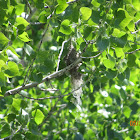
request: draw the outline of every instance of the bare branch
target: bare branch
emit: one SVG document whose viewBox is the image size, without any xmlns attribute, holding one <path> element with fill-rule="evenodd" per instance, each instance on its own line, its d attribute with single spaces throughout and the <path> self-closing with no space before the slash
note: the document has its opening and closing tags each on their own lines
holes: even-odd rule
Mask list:
<svg viewBox="0 0 140 140">
<path fill-rule="evenodd" d="M 102 54 L 102 52 L 100 52 L 100 53 L 94 56 L 88 57 L 82 57 L 80 58 L 88 59 L 95 58 Z"/>
<path fill-rule="evenodd" d="M 28 0 L 26 0 L 28 6 L 30 10 L 30 13 L 32 13 L 31 5 L 30 4 Z"/>
<path fill-rule="evenodd" d="M 45 25 L 46 23 L 34 22 L 28 22 L 32 25 Z"/>
<path fill-rule="evenodd" d="M 40 100 L 51 99 L 62 98 L 66 96 L 68 96 L 74 92 L 78 90 L 82 87 L 85 86 L 86 83 L 90 81 L 91 77 L 87 80 L 86 81 L 86 82 L 77 88 L 73 90 L 67 94 L 63 95 L 61 94 L 57 96 L 53 96 L 41 98 L 34 98 L 23 95 L 19 93 L 19 95 L 20 95 L 28 99 L 35 100 Z"/>
<path fill-rule="evenodd" d="M 60 89 L 56 89 L 52 88 L 54 89 L 47 88 L 49 89 L 45 89 L 37 87 L 39 90 L 44 91 L 50 92 L 51 91 L 58 91 Z"/>
<path fill-rule="evenodd" d="M 34 8 L 27 18 L 26 20 L 29 22 L 32 16 L 33 16 L 37 9 L 35 8 Z"/>
<path fill-rule="evenodd" d="M 137 27 L 140 23 L 140 19 L 136 22 L 135 23 L 135 29 L 137 29 Z M 136 30 L 135 32 L 131 32 L 131 34 L 135 34 L 140 31 L 140 30 Z"/>
<path fill-rule="evenodd" d="M 54 78 L 58 77 L 62 75 L 66 72 L 73 68 L 78 64 L 81 62 L 82 62 L 82 58 L 79 58 L 71 64 L 65 68 L 58 71 L 59 72 L 54 72 L 54 73 L 49 75 L 44 78 L 43 79 L 40 83 L 36 82 L 27 84 L 23 86 L 21 86 L 11 90 L 8 90 L 5 94 L 5 96 L 13 95 L 16 94 L 22 90 L 31 88 L 35 87 L 41 83 L 46 82 L 44 81 L 48 81 Z"/>
<path fill-rule="evenodd" d="M 57 103 L 59 102 L 60 98 L 55 102 L 55 104 L 48 113 L 46 118 L 44 120 L 39 126 L 38 128 L 41 129 L 41 127 L 42 127 L 45 122 L 46 124 L 46 122 L 51 116 L 54 112 L 53 112 L 56 107 Z"/>
<path fill-rule="evenodd" d="M 132 54 L 138 51 L 140 51 L 140 49 L 136 49 L 136 50 L 129 52 L 125 52 L 125 54 Z"/>
<path fill-rule="evenodd" d="M 67 2 L 67 4 L 71 4 L 72 3 L 80 1 L 78 0 L 72 0 L 74 1 Z"/>
<path fill-rule="evenodd" d="M 135 23 L 135 27 L 140 24 L 140 19 L 136 22 Z"/>
<path fill-rule="evenodd" d="M 131 32 L 131 34 L 135 34 L 140 31 L 140 30 L 138 30 L 134 32 Z"/>
<path fill-rule="evenodd" d="M 131 41 L 132 40 L 129 40 L 127 41 L 135 44 L 137 45 L 140 45 L 139 43 Z"/>
<path fill-rule="evenodd" d="M 70 40 L 70 39 L 67 41 L 63 41 L 61 49 L 58 57 L 58 61 L 56 71 L 56 73 L 59 69 L 59 65 L 61 56 L 63 52 L 64 46 L 64 44 Z"/>
</svg>

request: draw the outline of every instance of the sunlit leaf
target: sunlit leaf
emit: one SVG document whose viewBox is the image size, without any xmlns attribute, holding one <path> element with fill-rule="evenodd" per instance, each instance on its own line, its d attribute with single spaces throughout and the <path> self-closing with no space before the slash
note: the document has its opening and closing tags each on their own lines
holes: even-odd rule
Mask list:
<svg viewBox="0 0 140 140">
<path fill-rule="evenodd" d="M 25 4 L 20 4 L 22 3 L 19 4 L 15 6 L 16 10 L 16 14 L 19 15 L 21 15 L 22 11 L 23 13 L 24 11 Z"/>
<path fill-rule="evenodd" d="M 125 32 L 118 30 L 120 29 L 115 28 L 113 31 L 112 36 L 117 37 L 121 37 L 126 34 Z"/>
<path fill-rule="evenodd" d="M 71 34 L 72 31 L 70 25 L 70 21 L 66 19 L 67 20 L 65 20 L 61 23 L 60 30 L 58 30 L 64 34 L 68 35 Z"/>
<path fill-rule="evenodd" d="M 23 32 L 22 34 L 18 35 L 19 39 L 25 42 L 33 41 L 28 37 L 28 36 L 27 32 Z"/>
<path fill-rule="evenodd" d="M 6 84 L 6 79 L 3 72 L 0 72 L 0 87 L 7 85 Z"/>
<path fill-rule="evenodd" d="M 6 44 L 10 41 L 9 40 L 1 31 L 0 34 L 0 44 L 4 46 Z"/>
<path fill-rule="evenodd" d="M 104 58 L 103 63 L 105 66 L 106 67 L 110 69 L 113 69 L 115 65 L 115 59 L 112 57 L 108 58 L 110 59 L 105 59 Z"/>
<path fill-rule="evenodd" d="M 66 0 L 57 0 L 58 4 L 56 8 L 56 14 L 60 14 L 68 7 L 68 3 L 67 5 Z"/>
<path fill-rule="evenodd" d="M 44 119 L 45 116 L 44 115 L 41 110 L 37 109 L 38 110 L 34 110 L 32 113 L 32 117 L 33 116 L 35 121 L 38 125 L 41 124 Z"/>
<path fill-rule="evenodd" d="M 20 109 L 21 99 L 15 99 L 14 97 L 12 105 L 18 112 Z"/>
<path fill-rule="evenodd" d="M 123 112 L 126 117 L 129 118 L 132 110 L 127 106 L 124 106 L 123 108 Z"/>
<path fill-rule="evenodd" d="M 116 56 L 119 57 L 124 57 L 124 53 L 122 48 L 115 48 Z"/>
<path fill-rule="evenodd" d="M 25 26 L 23 27 L 26 27 L 30 24 L 22 17 L 17 17 L 16 20 L 16 26 L 23 25 Z"/>
<path fill-rule="evenodd" d="M 88 20 L 90 17 L 92 13 L 92 10 L 90 8 L 86 7 L 82 7 L 81 6 L 80 11 L 82 15 L 82 19 L 84 20 Z"/>
<path fill-rule="evenodd" d="M 8 64 L 8 68 L 5 72 L 6 76 L 11 77 L 13 77 L 19 75 L 19 70 L 17 64 L 15 62 L 9 61 Z"/>
</svg>

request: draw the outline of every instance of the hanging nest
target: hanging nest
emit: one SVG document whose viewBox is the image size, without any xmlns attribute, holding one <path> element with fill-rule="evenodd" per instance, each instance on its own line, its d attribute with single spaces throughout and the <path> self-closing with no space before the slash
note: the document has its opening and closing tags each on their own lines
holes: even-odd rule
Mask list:
<svg viewBox="0 0 140 140">
<path fill-rule="evenodd" d="M 73 91 L 74 89 L 73 95 L 76 99 L 76 103 L 80 105 L 81 105 L 81 99 L 80 99 L 82 92 L 82 88 L 81 86 L 83 82 L 82 77 L 82 75 L 78 70 L 81 64 L 78 64 L 78 65 L 71 69 L 69 72 L 71 76 L 71 82 Z M 76 50 L 72 44 L 71 44 L 69 48 L 68 54 L 67 55 L 65 59 L 67 66 L 73 63 L 79 56 L 79 54 Z"/>
</svg>

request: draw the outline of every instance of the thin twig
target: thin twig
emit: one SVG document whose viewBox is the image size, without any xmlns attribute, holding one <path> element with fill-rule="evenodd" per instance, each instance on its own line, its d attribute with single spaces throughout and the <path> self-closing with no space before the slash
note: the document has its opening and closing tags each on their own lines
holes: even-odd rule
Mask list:
<svg viewBox="0 0 140 140">
<path fill-rule="evenodd" d="M 95 58 L 102 54 L 102 52 L 100 52 L 100 53 L 94 56 L 88 57 L 82 57 L 80 58 L 88 59 Z"/>
<path fill-rule="evenodd" d="M 26 20 L 29 22 L 31 18 L 34 14 L 36 12 L 37 8 L 34 8 L 27 18 Z"/>
<path fill-rule="evenodd" d="M 59 69 L 60 59 L 63 52 L 64 47 L 65 43 L 69 41 L 70 39 L 66 41 L 63 41 L 61 49 L 59 54 L 58 59 L 56 71 L 56 73 Z"/>
<path fill-rule="evenodd" d="M 23 85 L 24 87 L 27 82 L 26 78 L 27 78 L 29 72 L 32 67 L 34 62 L 36 59 L 36 58 L 35 56 L 31 63 L 27 71 L 26 75 L 24 79 Z M 48 29 L 49 25 L 50 24 L 48 24 L 45 30 L 39 43 L 38 49 L 37 52 L 39 52 L 42 44 L 43 42 L 44 37 Z"/>
<path fill-rule="evenodd" d="M 67 4 L 71 4 L 72 3 L 80 1 L 78 0 L 72 0 L 74 1 L 67 2 Z"/>
<path fill-rule="evenodd" d="M 46 23 L 34 22 L 28 22 L 32 25 L 45 25 Z"/>
<path fill-rule="evenodd" d="M 60 97 L 55 103 L 55 104 L 48 113 L 46 118 L 44 120 L 39 126 L 38 129 L 39 127 L 39 131 L 45 122 L 46 124 L 46 122 L 51 116 L 54 112 L 53 111 L 56 107 L 57 103 L 60 101 Z"/>
<path fill-rule="evenodd" d="M 44 91 L 50 92 L 51 91 L 58 91 L 60 89 L 56 89 L 52 88 L 54 89 L 47 88 L 49 89 L 45 89 L 37 87 L 39 90 Z"/>
<path fill-rule="evenodd" d="M 63 97 L 71 95 L 72 93 L 78 90 L 82 87 L 86 85 L 86 83 L 90 81 L 91 77 L 89 78 L 87 78 L 89 79 L 85 81 L 84 84 L 83 84 L 77 88 L 73 90 L 67 94 L 63 95 L 61 94 L 57 96 L 53 96 L 41 98 L 34 98 L 23 95 L 19 93 L 19 95 L 20 95 L 28 99 L 35 100 L 41 100 L 50 99 L 63 98 Z"/>
<path fill-rule="evenodd" d="M 28 0 L 26 0 L 28 6 L 30 10 L 30 13 L 32 13 L 31 5 L 30 4 Z"/>
<path fill-rule="evenodd" d="M 140 45 L 139 43 L 131 41 L 132 40 L 129 40 L 127 41 L 135 44 L 137 45 Z"/>
<path fill-rule="evenodd" d="M 69 95 L 78 90 L 82 87 L 83 87 L 84 84 L 80 86 L 67 94 L 63 95 L 53 96 L 41 98 L 34 98 L 26 96 L 20 93 L 18 94 L 28 99 L 35 100 L 40 100 L 51 99 L 62 98 Z"/>
<path fill-rule="evenodd" d="M 132 54 L 138 51 L 140 51 L 140 49 L 136 49 L 136 50 L 129 52 L 125 52 L 125 54 Z"/>
<path fill-rule="evenodd" d="M 135 27 L 140 24 L 140 19 L 136 22 L 135 23 Z"/>
<path fill-rule="evenodd" d="M 138 31 L 131 32 L 131 34 L 135 34 L 140 31 L 140 30 L 136 30 Z"/>
</svg>

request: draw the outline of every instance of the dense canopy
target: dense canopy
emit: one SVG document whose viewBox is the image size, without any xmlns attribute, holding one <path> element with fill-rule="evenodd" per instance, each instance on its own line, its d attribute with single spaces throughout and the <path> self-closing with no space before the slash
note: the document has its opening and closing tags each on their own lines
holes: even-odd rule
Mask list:
<svg viewBox="0 0 140 140">
<path fill-rule="evenodd" d="M 103 140 L 130 140 L 132 139 L 139 140 L 140 136 L 140 0 L 48 0 L 0 0 L 0 139 L 5 139 L 20 140 L 24 139 L 31 140 L 40 140 L 44 139 L 55 140 L 59 139 L 64 140 Z"/>
</svg>

